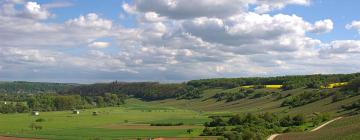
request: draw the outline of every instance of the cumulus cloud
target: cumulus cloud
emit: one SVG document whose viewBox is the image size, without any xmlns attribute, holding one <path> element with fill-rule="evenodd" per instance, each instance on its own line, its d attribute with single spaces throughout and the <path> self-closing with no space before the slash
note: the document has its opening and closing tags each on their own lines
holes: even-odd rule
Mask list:
<svg viewBox="0 0 360 140">
<path fill-rule="evenodd" d="M 165 17 L 161 17 L 155 12 L 146 12 L 144 15 L 144 20 L 150 22 L 161 22 L 167 19 Z"/>
<path fill-rule="evenodd" d="M 270 11 L 284 8 L 287 5 L 309 5 L 311 0 L 220 0 L 199 0 L 195 1 L 187 0 L 155 0 L 151 1 L 143 0 L 135 0 L 133 7 L 125 3 L 122 8 L 130 13 L 137 13 L 134 11 L 143 12 L 154 12 L 158 13 L 162 16 L 164 16 L 175 19 L 184 19 L 200 17 L 225 17 L 234 15 L 238 14 L 242 12 L 247 12 L 249 8 L 249 5 L 255 5 L 255 12 L 260 13 L 265 13 Z"/>
<path fill-rule="evenodd" d="M 310 36 L 306 33 L 329 33 L 333 28 L 333 22 L 329 19 L 325 19 L 311 23 L 299 16 L 275 13 L 269 15 L 264 13 L 283 8 L 287 5 L 309 5 L 311 0 L 226 0 L 222 1 L 214 0 L 200 0 L 196 1 L 184 0 L 136 0 L 131 4 L 123 3 L 124 16 L 134 16 L 134 27 L 124 27 L 120 24 L 115 24 L 112 20 L 103 18 L 100 13 L 90 13 L 59 23 L 44 20 L 52 16 L 46 9 L 61 7 L 65 5 L 49 4 L 40 5 L 34 2 L 26 17 L 25 15 L 27 2 L 0 2 L 0 65 L 4 69 L 0 72 L 0 76 L 11 74 L 11 70 L 33 76 L 34 70 L 48 76 L 71 77 L 89 78 L 131 80 L 185 80 L 201 78 L 275 75 L 344 72 L 351 72 L 360 67 L 355 61 L 359 56 L 359 41 L 353 40 L 340 40 L 327 43 Z M 349 29 L 358 29 L 356 21 L 346 27 Z M 347 67 L 352 63 L 356 64 L 350 69 L 343 69 L 335 66 Z M 24 5 L 24 8 L 15 8 L 17 5 Z M 72 49 L 77 50 L 71 53 Z"/>
<path fill-rule="evenodd" d="M 2 59 L 2 61 L 7 61 L 19 63 L 24 63 L 41 64 L 39 65 L 46 64 L 52 64 L 56 62 L 56 59 L 51 55 L 55 55 L 53 54 L 46 54 L 46 51 L 42 51 L 35 49 L 25 49 L 27 50 L 16 48 L 0 48 L 0 55 Z"/>
<path fill-rule="evenodd" d="M 337 41 L 333 41 L 327 44 L 324 44 L 322 47 L 321 53 L 323 53 L 323 55 L 340 54 L 340 55 L 355 54 L 360 54 L 360 41 L 358 40 L 335 40 Z"/>
<path fill-rule="evenodd" d="M 287 5 L 309 5 L 311 1 L 312 0 L 257 0 L 256 2 L 257 6 L 255 8 L 255 12 L 260 13 L 266 13 L 273 10 L 276 10 L 284 8 Z"/>
<path fill-rule="evenodd" d="M 323 20 L 315 22 L 315 25 L 314 23 L 313 27 L 310 28 L 310 32 L 318 34 L 323 33 L 327 33 L 332 31 L 333 29 L 333 24 L 332 20 L 328 19 L 324 19 L 326 20 Z"/>
<path fill-rule="evenodd" d="M 358 31 L 360 34 L 360 21 L 352 21 L 352 23 L 348 24 L 344 27 L 346 27 L 346 29 L 351 30 L 349 29 L 354 29 Z"/>
<path fill-rule="evenodd" d="M 92 48 L 96 48 L 101 49 L 102 48 L 106 48 L 111 44 L 107 42 L 93 42 L 88 45 L 88 46 Z"/>
<path fill-rule="evenodd" d="M 66 24 L 71 25 L 82 27 L 89 28 L 106 29 L 111 29 L 112 25 L 112 21 L 110 20 L 100 18 L 97 14 L 93 13 L 90 13 L 85 16 L 82 15 L 77 18 L 66 21 Z"/>
<path fill-rule="evenodd" d="M 16 1 L 5 1 L 1 3 L 0 4 L 0 15 L 7 16 L 11 16 L 15 17 L 32 19 L 37 20 L 42 20 L 49 19 L 47 18 L 54 16 L 49 11 L 36 2 L 28 1 L 30 2 Z M 21 9 L 15 9 L 16 5 L 21 5 L 24 7 Z"/>
<path fill-rule="evenodd" d="M 248 13 L 237 15 L 224 19 L 203 17 L 192 20 L 186 21 L 182 24 L 185 31 L 206 41 L 219 44 L 226 45 L 224 48 L 231 48 L 232 52 L 236 52 L 244 54 L 250 53 L 258 53 L 272 51 L 278 51 L 282 52 L 291 51 L 296 51 L 304 47 L 311 47 L 320 43 L 317 40 L 306 37 L 305 34 L 309 29 L 310 27 L 315 26 L 303 20 L 302 18 L 295 15 L 287 15 L 279 14 L 272 16 L 264 14 Z"/>
<path fill-rule="evenodd" d="M 212 16 L 217 17 L 222 17 L 226 16 L 233 15 L 239 12 L 247 9 L 247 4 L 248 4 L 247 0 L 243 1 L 235 0 L 198 0 L 194 1 L 190 0 L 154 0 L 150 1 L 146 0 L 134 0 L 134 9 L 141 12 L 156 12 L 162 16 L 171 17 L 169 18 L 179 19 L 199 17 L 205 16 L 212 17 Z M 122 7 L 127 11 L 134 11 L 130 10 L 129 6 Z"/>
<path fill-rule="evenodd" d="M 38 3 L 34 2 L 27 2 L 25 5 L 25 7 L 24 14 L 29 17 L 36 19 L 46 19 L 50 17 L 51 15 L 47 10 L 41 7 Z"/>
</svg>

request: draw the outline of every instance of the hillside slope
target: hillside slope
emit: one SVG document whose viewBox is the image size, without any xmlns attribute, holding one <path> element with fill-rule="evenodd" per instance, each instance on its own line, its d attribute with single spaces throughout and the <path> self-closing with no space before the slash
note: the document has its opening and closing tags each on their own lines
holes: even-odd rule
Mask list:
<svg viewBox="0 0 360 140">
<path fill-rule="evenodd" d="M 187 109 L 204 112 L 219 113 L 256 113 L 273 112 L 285 114 L 296 114 L 303 113 L 301 114 L 324 113 L 329 113 L 335 116 L 343 115 L 349 112 L 343 111 L 342 110 L 341 106 L 350 104 L 358 100 L 360 100 L 360 96 L 356 96 L 349 98 L 336 102 L 332 102 L 332 96 L 323 99 L 307 104 L 297 107 L 292 108 L 287 106 L 283 107 L 281 106 L 282 102 L 288 98 L 294 97 L 305 92 L 317 92 L 313 89 L 307 89 L 301 88 L 290 90 L 283 91 L 279 89 L 257 89 L 253 94 L 260 92 L 275 92 L 285 97 L 279 99 L 278 95 L 271 94 L 271 93 L 266 96 L 257 98 L 253 98 L 249 97 L 242 99 L 234 101 L 229 102 L 223 101 L 218 101 L 212 97 L 217 93 L 225 91 L 230 89 L 221 89 L 217 88 L 215 89 L 208 89 L 203 93 L 201 98 L 186 100 L 169 99 L 147 102 L 152 105 L 163 106 L 171 106 L 177 108 Z M 327 89 L 331 91 L 335 91 L 339 89 Z"/>
<path fill-rule="evenodd" d="M 281 135 L 276 137 L 275 140 L 290 140 L 288 139 L 295 140 L 356 140 L 360 139 L 360 115 L 355 115 L 357 116 L 352 116 L 343 118 L 339 120 L 335 121 L 328 125 L 316 131 L 312 132 L 293 133 L 289 133 Z"/>
</svg>

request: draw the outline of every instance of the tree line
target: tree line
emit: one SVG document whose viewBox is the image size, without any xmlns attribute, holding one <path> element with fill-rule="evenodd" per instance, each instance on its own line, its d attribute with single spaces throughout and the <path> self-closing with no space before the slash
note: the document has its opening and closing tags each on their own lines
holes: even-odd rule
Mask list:
<svg viewBox="0 0 360 140">
<path fill-rule="evenodd" d="M 5 94 L 7 95 L 2 94 L 0 97 L 0 109 L 0 113 L 23 113 L 28 112 L 32 110 L 43 111 L 56 111 L 76 109 L 82 109 L 98 107 L 117 106 L 123 104 L 127 96 L 108 93 L 104 93 L 106 94 L 95 96 L 68 95 L 47 94 L 43 94 L 27 95 L 25 96 L 21 94 Z"/>
<path fill-rule="evenodd" d="M 100 95 L 104 93 L 109 92 L 119 95 L 126 95 L 132 97 L 139 98 L 145 100 L 158 100 L 171 98 L 186 99 L 199 98 L 201 93 L 200 90 L 191 86 L 186 86 L 188 85 L 180 83 L 174 84 L 162 84 L 155 82 L 133 82 L 135 83 L 119 82 L 116 81 L 111 83 L 103 83 L 87 85 L 83 85 L 74 87 L 59 93 L 62 94 L 71 94 L 87 96 L 95 96 Z"/>
<path fill-rule="evenodd" d="M 12 82 L 0 82 L 0 93 L 7 93 L 12 94 L 16 93 L 27 94 L 48 93 L 56 93 L 73 87 L 79 85 L 77 84 L 73 84 L 59 83 L 55 83 L 35 82 L 31 82 L 19 81 L 16 81 Z"/>
<path fill-rule="evenodd" d="M 233 88 L 241 86 L 250 85 L 274 85 L 279 84 L 283 85 L 283 89 L 287 90 L 292 89 L 303 87 L 314 88 L 318 88 L 322 85 L 326 85 L 330 83 L 347 82 L 358 77 L 360 77 L 360 73 L 355 73 L 351 74 L 334 74 L 324 75 L 320 74 L 314 75 L 309 75 L 289 76 L 267 77 L 260 77 L 238 78 L 222 78 L 208 79 L 194 80 L 187 82 L 187 85 L 190 85 L 194 87 L 201 88 L 212 88 L 216 87 L 225 88 Z"/>
</svg>

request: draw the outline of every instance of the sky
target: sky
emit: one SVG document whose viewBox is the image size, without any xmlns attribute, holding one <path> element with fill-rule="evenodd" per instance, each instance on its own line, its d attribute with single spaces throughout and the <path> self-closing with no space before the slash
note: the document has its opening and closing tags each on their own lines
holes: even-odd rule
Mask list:
<svg viewBox="0 0 360 140">
<path fill-rule="evenodd" d="M 141 81 L 180 82 L 196 79 L 228 77 L 275 76 L 290 75 L 348 73 L 360 72 L 360 13 L 360 1 L 356 0 L 223 0 L 83 0 L 0 0 L 0 81 L 27 81 L 89 83 L 115 81 Z"/>
</svg>

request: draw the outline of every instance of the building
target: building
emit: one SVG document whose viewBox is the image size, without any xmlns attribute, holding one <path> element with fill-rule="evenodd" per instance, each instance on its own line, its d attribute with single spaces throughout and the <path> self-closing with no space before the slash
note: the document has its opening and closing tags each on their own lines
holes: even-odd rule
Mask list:
<svg viewBox="0 0 360 140">
<path fill-rule="evenodd" d="M 73 114 L 79 114 L 81 112 L 78 110 L 73 110 Z"/>
<path fill-rule="evenodd" d="M 32 111 L 32 115 L 35 116 L 39 116 L 39 111 Z"/>
</svg>

